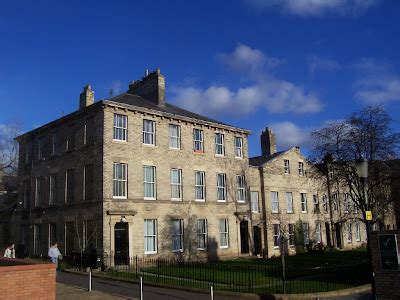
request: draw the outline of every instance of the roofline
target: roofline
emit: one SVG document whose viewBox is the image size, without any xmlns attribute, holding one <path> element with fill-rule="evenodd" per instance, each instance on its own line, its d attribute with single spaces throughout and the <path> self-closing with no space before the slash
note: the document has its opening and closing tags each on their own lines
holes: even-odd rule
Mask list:
<svg viewBox="0 0 400 300">
<path fill-rule="evenodd" d="M 88 111 L 93 110 L 98 108 L 98 107 L 103 105 L 103 100 L 100 100 L 82 109 L 80 109 L 54 120 L 39 127 L 29 131 L 16 137 L 15 140 L 19 141 L 27 136 L 31 135 L 32 134 L 43 130 L 53 126 L 57 124 L 72 118 L 81 114 Z"/>
<path fill-rule="evenodd" d="M 218 127 L 233 131 L 238 131 L 247 135 L 251 135 L 251 131 L 246 129 L 233 126 L 225 124 L 208 121 L 182 116 L 178 114 L 173 114 L 166 112 L 161 111 L 142 107 L 141 106 L 137 106 L 130 104 L 108 100 L 103 100 L 103 104 L 116 107 L 120 107 L 128 109 L 130 108 L 136 111 L 144 113 L 149 113 L 160 116 L 178 119 L 193 123 L 205 125 L 210 126 Z"/>
</svg>

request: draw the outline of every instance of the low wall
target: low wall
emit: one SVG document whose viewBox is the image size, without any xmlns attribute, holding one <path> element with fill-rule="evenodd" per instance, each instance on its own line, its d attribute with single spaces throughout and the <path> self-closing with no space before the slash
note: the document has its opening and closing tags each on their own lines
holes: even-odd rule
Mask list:
<svg viewBox="0 0 400 300">
<path fill-rule="evenodd" d="M 5 299 L 41 299 L 51 300 L 55 299 L 56 279 L 55 264 L 19 259 L 9 259 L 0 257 L 0 298 Z"/>
<path fill-rule="evenodd" d="M 400 299 L 400 270 L 382 270 L 381 257 L 379 248 L 378 234 L 396 234 L 397 238 L 397 244 L 399 249 L 400 247 L 400 236 L 399 232 L 393 231 L 387 231 L 377 232 L 375 231 L 371 233 L 371 247 L 373 263 L 373 269 L 375 274 L 375 278 L 376 294 L 379 300 L 396 300 Z M 400 254 L 400 249 L 398 250 Z"/>
</svg>

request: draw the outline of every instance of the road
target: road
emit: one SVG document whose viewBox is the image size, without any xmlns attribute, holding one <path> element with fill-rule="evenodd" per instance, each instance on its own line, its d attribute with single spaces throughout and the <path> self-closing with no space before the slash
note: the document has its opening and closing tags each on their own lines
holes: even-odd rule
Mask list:
<svg viewBox="0 0 400 300">
<path fill-rule="evenodd" d="M 200 300 L 210 300 L 210 295 L 179 290 L 155 287 L 144 286 L 144 299 L 159 300 Z M 139 298 L 140 294 L 139 285 L 137 284 L 110 280 L 97 278 L 93 278 L 92 289 L 129 298 Z M 69 285 L 78 286 L 84 288 L 88 287 L 88 275 L 80 275 L 62 272 L 57 272 L 57 282 Z M 218 295 L 213 298 L 217 300 L 224 300 L 233 299 L 232 297 L 220 296 Z M 240 299 L 239 297 L 235 297 L 235 299 Z"/>
</svg>

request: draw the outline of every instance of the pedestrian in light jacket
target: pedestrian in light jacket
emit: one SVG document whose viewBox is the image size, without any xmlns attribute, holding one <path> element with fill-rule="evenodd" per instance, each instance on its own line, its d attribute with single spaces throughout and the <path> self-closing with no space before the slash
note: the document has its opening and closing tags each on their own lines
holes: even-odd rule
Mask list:
<svg viewBox="0 0 400 300">
<path fill-rule="evenodd" d="M 4 253 L 4 257 L 9 258 L 15 258 L 15 249 L 14 251 L 15 246 L 14 244 L 10 244 L 10 246 L 6 248 L 5 252 Z"/>
<path fill-rule="evenodd" d="M 58 247 L 57 243 L 53 243 L 51 247 L 49 248 L 48 255 L 50 258 L 52 263 L 56 264 L 56 267 L 58 267 L 58 260 L 63 258 L 62 257 L 62 256 L 58 248 Z"/>
</svg>

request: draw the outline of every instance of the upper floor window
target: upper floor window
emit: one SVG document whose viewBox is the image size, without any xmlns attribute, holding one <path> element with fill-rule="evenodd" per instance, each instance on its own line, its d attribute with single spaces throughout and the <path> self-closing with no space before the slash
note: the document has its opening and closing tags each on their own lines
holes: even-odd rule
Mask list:
<svg viewBox="0 0 400 300">
<path fill-rule="evenodd" d="M 150 145 L 155 145 L 155 122 L 151 120 L 148 120 L 144 119 L 143 122 L 143 144 Z"/>
<path fill-rule="evenodd" d="M 85 165 L 84 168 L 84 190 L 83 197 L 84 195 L 84 200 L 92 200 L 93 198 L 93 192 L 94 184 L 93 186 L 94 181 L 93 177 L 94 175 L 93 164 L 89 164 L 91 165 Z"/>
<path fill-rule="evenodd" d="M 181 200 L 182 198 L 182 170 L 180 169 L 171 169 L 171 199 L 174 200 Z"/>
<path fill-rule="evenodd" d="M 338 209 L 338 193 L 334 193 L 332 196 L 332 200 L 333 210 L 337 211 Z"/>
<path fill-rule="evenodd" d="M 58 146 L 59 138 L 58 131 L 54 131 L 52 134 L 51 141 L 51 155 L 56 155 L 58 151 Z"/>
<path fill-rule="evenodd" d="M 70 151 L 75 150 L 75 126 L 76 125 L 72 124 L 65 129 L 65 146 L 66 151 Z"/>
<path fill-rule="evenodd" d="M 145 199 L 154 200 L 156 199 L 156 168 L 153 166 L 143 166 L 144 174 L 144 197 Z"/>
<path fill-rule="evenodd" d="M 221 202 L 225 202 L 226 200 L 227 191 L 226 190 L 226 174 L 224 173 L 218 173 L 217 176 L 217 201 Z"/>
<path fill-rule="evenodd" d="M 84 127 L 84 145 L 92 145 L 94 142 L 94 119 L 95 118 L 91 117 L 87 119 L 86 119 Z"/>
<path fill-rule="evenodd" d="M 274 191 L 272 191 L 271 194 L 271 212 L 274 213 L 278 213 L 279 211 L 279 207 L 278 192 Z"/>
<path fill-rule="evenodd" d="M 259 195 L 257 191 L 252 191 L 250 192 L 251 208 L 251 212 L 255 213 L 259 213 Z"/>
<path fill-rule="evenodd" d="M 298 162 L 298 172 L 300 176 L 303 176 L 304 174 L 304 163 L 302 162 Z"/>
<path fill-rule="evenodd" d="M 306 193 L 301 193 L 301 212 L 305 213 L 306 211 L 307 213 L 307 198 Z"/>
<path fill-rule="evenodd" d="M 113 138 L 114 140 L 127 141 L 127 117 L 126 115 L 114 114 L 114 129 Z"/>
<path fill-rule="evenodd" d="M 293 199 L 292 192 L 286 192 L 286 199 L 287 213 L 293 213 Z"/>
<path fill-rule="evenodd" d="M 113 197 L 116 198 L 126 198 L 127 196 L 127 164 L 118 163 L 114 163 L 113 166 Z"/>
<path fill-rule="evenodd" d="M 346 193 L 344 195 L 344 211 L 345 213 L 349 213 L 350 211 L 351 201 L 350 194 Z"/>
<path fill-rule="evenodd" d="M 179 125 L 171 124 L 169 126 L 169 147 L 173 149 L 180 149 L 181 147 L 181 129 Z"/>
<path fill-rule="evenodd" d="M 42 198 L 43 194 L 42 193 L 43 185 L 43 181 L 42 177 L 37 177 L 35 183 L 35 203 L 34 201 L 35 207 L 36 207 L 40 206 L 42 202 Z"/>
<path fill-rule="evenodd" d="M 237 202 L 245 202 L 246 191 L 245 188 L 245 176 L 243 175 L 237 175 L 236 178 L 236 198 Z"/>
<path fill-rule="evenodd" d="M 290 165 L 289 160 L 284 160 L 284 173 L 286 174 L 290 174 Z"/>
<path fill-rule="evenodd" d="M 313 198 L 314 212 L 317 213 L 319 213 L 320 209 L 319 204 L 319 200 L 318 195 L 315 195 L 314 193 Z"/>
<path fill-rule="evenodd" d="M 326 212 L 328 212 L 328 199 L 326 195 L 324 195 L 322 199 L 324 212 L 328 213 Z"/>
<path fill-rule="evenodd" d="M 198 201 L 205 201 L 205 172 L 201 171 L 196 171 L 195 174 L 195 200 Z"/>
<path fill-rule="evenodd" d="M 55 174 L 50 174 L 49 179 L 49 205 L 53 205 L 56 203 L 57 191 L 57 173 L 53 173 Z"/>
<path fill-rule="evenodd" d="M 74 201 L 74 191 L 75 193 L 74 184 L 74 169 L 70 169 L 66 171 L 65 186 L 65 202 L 68 203 L 73 203 Z"/>
<path fill-rule="evenodd" d="M 37 140 L 37 151 L 38 149 L 37 155 L 37 159 L 40 160 L 44 159 L 44 138 L 42 137 Z"/>
<path fill-rule="evenodd" d="M 194 152 L 204 152 L 204 139 L 203 130 L 198 129 L 194 129 L 193 132 Z"/>
<path fill-rule="evenodd" d="M 235 157 L 238 158 L 243 158 L 243 138 L 241 137 L 235 137 Z"/>
<path fill-rule="evenodd" d="M 225 154 L 224 139 L 224 134 L 220 133 L 216 133 L 215 136 L 215 154 L 218 155 L 223 156 Z"/>
</svg>

